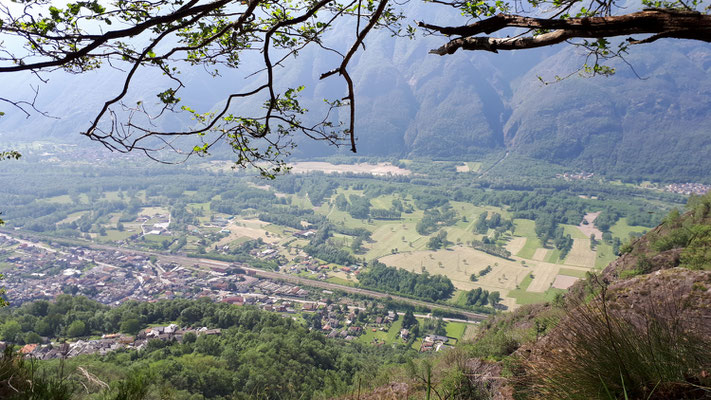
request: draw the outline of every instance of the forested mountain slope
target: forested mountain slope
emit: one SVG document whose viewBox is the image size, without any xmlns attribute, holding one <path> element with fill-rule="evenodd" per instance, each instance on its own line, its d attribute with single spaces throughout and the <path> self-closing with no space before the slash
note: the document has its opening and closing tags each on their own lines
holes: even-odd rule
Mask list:
<svg viewBox="0 0 711 400">
<path fill-rule="evenodd" d="M 620 61 L 612 64 L 618 71 L 613 77 L 580 78 L 574 72 L 585 63 L 584 53 L 568 45 L 503 55 L 461 52 L 443 58 L 426 53 L 440 43 L 439 38 L 394 38 L 384 30 L 369 37 L 366 51 L 357 53 L 350 71 L 357 90 L 357 135 L 360 154 L 472 159 L 493 151 L 507 150 L 580 169 L 608 173 L 622 177 L 704 181 L 711 166 L 711 139 L 704 127 L 711 125 L 711 47 L 705 44 L 662 41 L 631 49 L 626 64 Z M 0 121 L 0 137 L 4 142 L 51 137 L 87 143 L 77 133 L 121 86 L 120 72 L 108 68 L 78 76 L 48 74 L 50 84 L 40 86 L 39 108 L 58 118 L 27 118 L 6 104 L 0 105 L 7 114 Z M 338 62 L 334 57 L 306 48 L 295 65 L 276 70 L 279 88 L 306 86 L 300 97 L 315 119 L 325 113 L 323 99 L 343 98 L 342 82 L 318 79 Z M 188 86 L 180 93 L 184 103 L 202 112 L 218 107 L 229 92 L 253 87 L 259 74 L 247 80 L 247 75 L 258 68 L 256 61 L 245 58 L 239 71 L 228 71 L 216 80 L 200 69 L 187 69 L 180 75 Z M 136 101 L 152 102 L 155 93 L 171 85 L 158 74 L 138 73 L 126 104 Z M 35 77 L 0 76 L 4 93 L 31 99 L 30 84 L 37 84 Z M 302 157 L 320 156 L 340 151 L 304 138 L 295 154 Z M 189 115 L 171 115 L 156 122 L 158 127 L 169 129 L 190 124 Z M 262 106 L 264 98 L 250 98 L 238 106 L 239 113 Z M 428 14 L 435 21 L 453 24 L 452 17 Z M 537 77 L 551 82 L 570 73 L 571 78 L 545 86 Z M 336 42 L 346 32 L 335 30 L 330 40 Z M 413 4 L 412 16 L 425 12 Z"/>
</svg>

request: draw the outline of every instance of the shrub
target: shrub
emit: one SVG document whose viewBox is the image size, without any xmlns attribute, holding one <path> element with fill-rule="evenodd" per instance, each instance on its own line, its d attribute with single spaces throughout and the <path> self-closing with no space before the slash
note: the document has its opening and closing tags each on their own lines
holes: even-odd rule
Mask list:
<svg viewBox="0 0 711 400">
<path fill-rule="evenodd" d="M 711 350 L 691 320 L 685 317 L 683 301 L 658 301 L 669 296 L 649 298 L 649 304 L 635 308 L 634 313 L 628 308 L 609 301 L 609 295 L 605 286 L 596 282 L 601 288 L 600 294 L 587 303 L 582 301 L 570 308 L 565 321 L 555 333 L 549 336 L 551 341 L 544 357 L 532 358 L 526 367 L 525 382 L 519 389 L 540 398 L 695 398 L 700 386 L 708 386 L 711 381 L 702 371 L 707 371 L 711 363 Z"/>
</svg>

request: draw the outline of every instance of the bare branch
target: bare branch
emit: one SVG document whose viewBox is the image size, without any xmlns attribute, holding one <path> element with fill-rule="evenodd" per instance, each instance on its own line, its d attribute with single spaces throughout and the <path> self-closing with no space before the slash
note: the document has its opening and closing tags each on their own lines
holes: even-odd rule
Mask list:
<svg viewBox="0 0 711 400">
<path fill-rule="evenodd" d="M 655 40 L 662 37 L 697 40 L 711 42 L 711 16 L 695 12 L 668 10 L 647 10 L 639 12 L 616 16 L 558 19 L 544 19 L 502 14 L 465 26 L 453 27 L 441 27 L 420 22 L 418 26 L 447 35 L 460 35 L 464 37 L 454 39 L 430 53 L 441 55 L 452 54 L 459 49 L 468 50 L 483 50 L 490 51 L 527 49 L 553 45 L 574 38 L 602 38 L 640 34 L 657 34 Z M 482 33 L 490 34 L 509 27 L 514 27 L 554 31 L 534 36 L 527 36 L 511 38 L 483 37 L 473 36 Z M 632 44 L 648 42 L 631 40 Z"/>
</svg>

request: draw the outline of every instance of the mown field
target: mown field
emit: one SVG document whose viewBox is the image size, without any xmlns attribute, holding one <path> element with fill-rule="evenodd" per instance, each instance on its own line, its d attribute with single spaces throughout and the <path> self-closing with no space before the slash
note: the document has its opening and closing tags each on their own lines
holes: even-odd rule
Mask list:
<svg viewBox="0 0 711 400">
<path fill-rule="evenodd" d="M 425 170 L 420 162 L 410 160 L 387 163 L 358 164 L 356 171 L 396 173 L 399 178 L 386 182 L 378 178 L 337 176 L 337 181 L 322 175 L 297 175 L 292 186 L 240 178 L 231 185 L 212 190 L 209 179 L 181 186 L 174 184 L 157 187 L 154 180 L 128 188 L 120 182 L 103 190 L 98 188 L 83 192 L 55 190 L 38 201 L 49 204 L 47 211 L 64 206 L 66 212 L 50 222 L 56 226 L 81 226 L 80 236 L 104 243 L 132 242 L 139 247 L 187 253 L 221 251 L 226 255 L 248 241 L 259 240 L 277 250 L 283 267 L 289 268 L 309 258 L 302 249 L 309 244 L 308 239 L 294 237 L 294 220 L 273 218 L 269 220 L 285 221 L 283 225 L 261 221 L 257 217 L 274 209 L 304 211 L 301 223 L 305 229 L 308 219 L 320 221 L 323 216 L 334 226 L 343 226 L 343 232 L 332 232 L 328 245 L 352 255 L 348 262 L 360 264 L 377 259 L 388 265 L 419 273 L 424 269 L 431 274 L 443 274 L 449 277 L 460 292 L 478 288 L 502 293 L 504 304 L 510 307 L 550 297 L 552 284 L 558 275 L 579 278 L 587 272 L 603 268 L 616 257 L 611 243 L 602 241 L 591 248 L 590 238 L 570 220 L 558 224 L 574 241 L 568 253 L 555 248 L 551 239 L 545 246 L 536 235 L 536 223 L 530 219 L 513 219 L 514 228 L 496 231 L 495 225 L 476 233 L 479 216 L 486 212 L 490 221 L 494 212 L 506 220 L 526 214 L 515 207 L 497 207 L 483 204 L 515 204 L 506 199 L 499 201 L 477 200 L 499 191 L 485 186 L 477 195 L 467 194 L 464 182 L 490 166 L 482 161 L 437 162 L 433 171 Z M 349 200 L 351 196 L 367 196 L 371 210 L 387 211 L 400 202 L 408 212 L 402 212 L 399 219 L 378 219 L 365 212 L 365 218 L 354 218 L 348 211 L 336 208 L 336 199 L 340 194 Z M 166 215 L 171 212 L 177 215 L 168 230 L 160 235 L 142 235 L 141 223 L 135 218 L 148 215 L 149 220 L 143 224 L 148 233 L 154 224 L 165 220 L 154 218 L 159 214 Z M 418 233 L 417 225 L 434 207 L 443 213 L 453 211 L 454 217 L 438 222 L 424 234 Z M 630 236 L 650 229 L 631 225 L 624 217 L 611 227 L 610 234 L 624 241 Z M 512 253 L 507 259 L 472 248 L 472 242 L 486 239 Z M 303 171 L 348 172 L 351 164 L 304 163 L 299 166 Z M 117 206 L 100 216 L 87 206 L 96 201 L 107 203 L 139 203 L 130 210 Z M 355 284 L 357 276 L 341 271 L 328 271 L 326 278 L 333 282 Z M 353 228 L 363 228 L 370 232 L 370 238 L 363 241 L 359 250 L 350 248 L 356 237 L 346 233 Z M 239 200 L 231 208 L 223 203 L 250 191 L 270 191 L 274 195 L 257 194 L 253 200 Z M 440 232 L 446 233 L 446 248 L 428 250 L 428 241 Z M 426 178 L 428 174 L 441 173 L 449 167 L 452 176 L 441 175 L 443 180 L 430 180 L 423 184 L 397 180 Z M 536 199 L 539 203 L 554 202 L 551 196 L 560 198 L 560 191 L 552 190 Z M 220 163 L 199 163 L 209 171 L 229 171 Z M 577 211 L 590 215 L 603 207 L 588 206 Z M 459 185 L 450 193 L 447 179 Z M 488 274 L 479 275 L 488 265 L 493 269 Z M 477 275 L 476 282 L 469 279 L 473 273 Z M 529 191 L 519 190 L 526 196 L 532 195 Z M 74 203 L 83 207 L 65 207 Z M 186 220 L 181 212 L 193 217 Z M 438 202 L 427 202 L 438 197 Z M 633 220 L 641 221 L 638 214 Z"/>
<path fill-rule="evenodd" d="M 423 217 L 425 210 L 417 209 L 403 214 L 399 220 L 355 219 L 347 212 L 335 208 L 335 197 L 341 194 L 363 196 L 364 190 L 337 188 L 331 197 L 316 207 L 306 195 L 295 194 L 287 195 L 291 206 L 313 210 L 335 224 L 341 224 L 348 228 L 364 228 L 371 232 L 371 240 L 363 242 L 363 251 L 355 255 L 365 260 L 378 259 L 385 264 L 419 273 L 424 270 L 431 274 L 443 274 L 450 278 L 458 291 L 467 291 L 476 288 L 500 292 L 503 304 L 510 308 L 551 299 L 559 290 L 550 287 L 558 275 L 580 278 L 588 271 L 602 268 L 615 259 L 610 243 L 599 242 L 594 249 L 590 249 L 590 240 L 575 225 L 563 225 L 564 231 L 574 239 L 572 248 L 562 260 L 561 251 L 551 246 L 544 247 L 536 235 L 534 220 L 515 219 L 513 234 L 504 234 L 499 241 L 513 254 L 508 260 L 469 247 L 469 242 L 482 239 L 484 235 L 476 233 L 475 226 L 478 217 L 482 212 L 497 213 L 508 219 L 512 216 L 506 209 L 490 206 L 479 206 L 465 202 L 449 202 L 457 217 L 454 223 L 442 227 L 450 244 L 447 248 L 434 251 L 426 249 L 431 235 L 420 235 L 415 227 Z M 210 202 L 187 203 L 187 208 L 198 212 L 202 233 L 216 232 L 222 229 L 230 232 L 211 245 L 233 247 L 250 240 L 258 239 L 278 247 L 288 244 L 292 250 L 279 251 L 289 262 L 302 253 L 297 250 L 309 242 L 303 239 L 294 240 L 292 228 L 260 221 L 251 213 L 232 215 L 213 212 L 210 208 Z M 141 230 L 140 224 L 128 222 L 122 232 L 115 229 L 119 214 L 110 217 L 105 236 L 91 235 L 101 242 L 118 242 Z M 406 204 L 414 204 L 412 197 L 390 194 L 370 198 L 371 208 L 388 209 L 396 198 Z M 631 232 L 643 232 L 646 228 L 629 226 L 624 218 L 611 228 L 613 236 L 624 238 Z M 354 285 L 358 279 L 353 275 L 341 271 L 328 273 L 328 280 L 335 283 Z M 151 216 L 170 212 L 165 206 L 142 207 L 139 214 Z M 350 247 L 353 237 L 336 233 L 333 239 L 352 254 Z M 190 235 L 183 250 L 194 251 L 201 245 L 199 236 Z M 166 240 L 173 241 L 179 236 L 147 235 L 145 241 L 159 244 Z M 232 218 L 224 228 L 209 228 L 214 217 Z M 63 222 L 71 222 L 80 219 L 86 212 L 78 212 L 67 216 Z M 478 274 L 489 265 L 493 269 L 473 282 L 470 278 L 472 274 Z M 120 199 L 118 192 L 107 192 L 105 199 Z M 54 202 L 70 201 L 69 197 L 58 196 L 50 199 Z M 383 333 L 379 331 L 370 336 L 381 338 Z"/>
</svg>

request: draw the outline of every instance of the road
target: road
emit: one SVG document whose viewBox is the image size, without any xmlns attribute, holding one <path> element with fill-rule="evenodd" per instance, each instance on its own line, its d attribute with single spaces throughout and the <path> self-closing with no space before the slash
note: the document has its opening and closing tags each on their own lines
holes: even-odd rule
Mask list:
<svg viewBox="0 0 711 400">
<path fill-rule="evenodd" d="M 459 309 L 454 307 L 428 302 L 390 294 L 323 281 L 315 280 L 284 273 L 272 271 L 267 271 L 259 269 L 241 267 L 245 270 L 250 271 L 254 271 L 255 275 L 264 278 L 281 280 L 307 286 L 331 290 L 337 290 L 349 293 L 363 295 L 368 297 L 381 299 L 389 297 L 397 301 L 417 306 L 421 306 L 429 308 L 436 308 L 460 314 L 473 321 L 480 321 L 489 317 L 487 315 Z M 214 260 L 204 259 L 198 259 L 183 257 L 176 257 L 178 258 L 192 261 L 192 264 L 208 265 L 212 265 L 224 267 L 229 265 L 229 263 Z"/>
<path fill-rule="evenodd" d="M 251 268 L 241 267 L 245 270 L 253 272 L 255 276 L 284 281 L 306 286 L 328 290 L 336 290 L 378 299 L 390 298 L 397 301 L 415 306 L 420 306 L 432 309 L 439 309 L 464 316 L 470 321 L 482 321 L 489 315 L 463 310 L 458 308 L 390 294 L 328 282 L 310 279 L 285 273 Z M 171 262 L 190 267 L 196 265 L 209 268 L 210 265 L 214 266 L 227 267 L 231 263 L 208 259 L 202 259 L 127 248 L 97 244 L 81 243 L 77 242 L 77 245 L 92 249 L 113 251 L 130 252 L 147 256 L 154 256 L 163 262 Z M 22 232 L 23 236 L 48 239 L 37 235 L 33 235 Z M 18 239 L 10 232 L 4 231 L 5 235 Z"/>
<path fill-rule="evenodd" d="M 269 298 L 277 300 L 288 301 L 300 303 L 315 303 L 319 305 L 327 305 L 327 303 L 322 302 L 318 301 L 308 300 L 295 299 L 286 297 L 276 296 L 269 296 Z M 477 321 L 472 321 L 464 319 L 452 318 L 445 317 L 441 319 L 447 322 L 458 322 L 471 324 L 479 322 Z M 422 314 L 412 313 L 417 318 L 432 318 L 432 314 Z M 352 310 L 366 310 L 366 307 L 352 306 L 348 305 L 347 307 L 349 311 Z M 259 294 L 251 293 L 245 293 L 239 295 L 249 297 L 260 296 Z M 395 312 L 400 316 L 404 316 L 406 312 Z"/>
<path fill-rule="evenodd" d="M 497 161 L 484 171 L 481 173 L 479 177 L 483 177 L 487 175 L 489 171 L 490 171 L 502 162 L 508 157 L 509 153 L 508 150 L 503 157 Z"/>
</svg>

